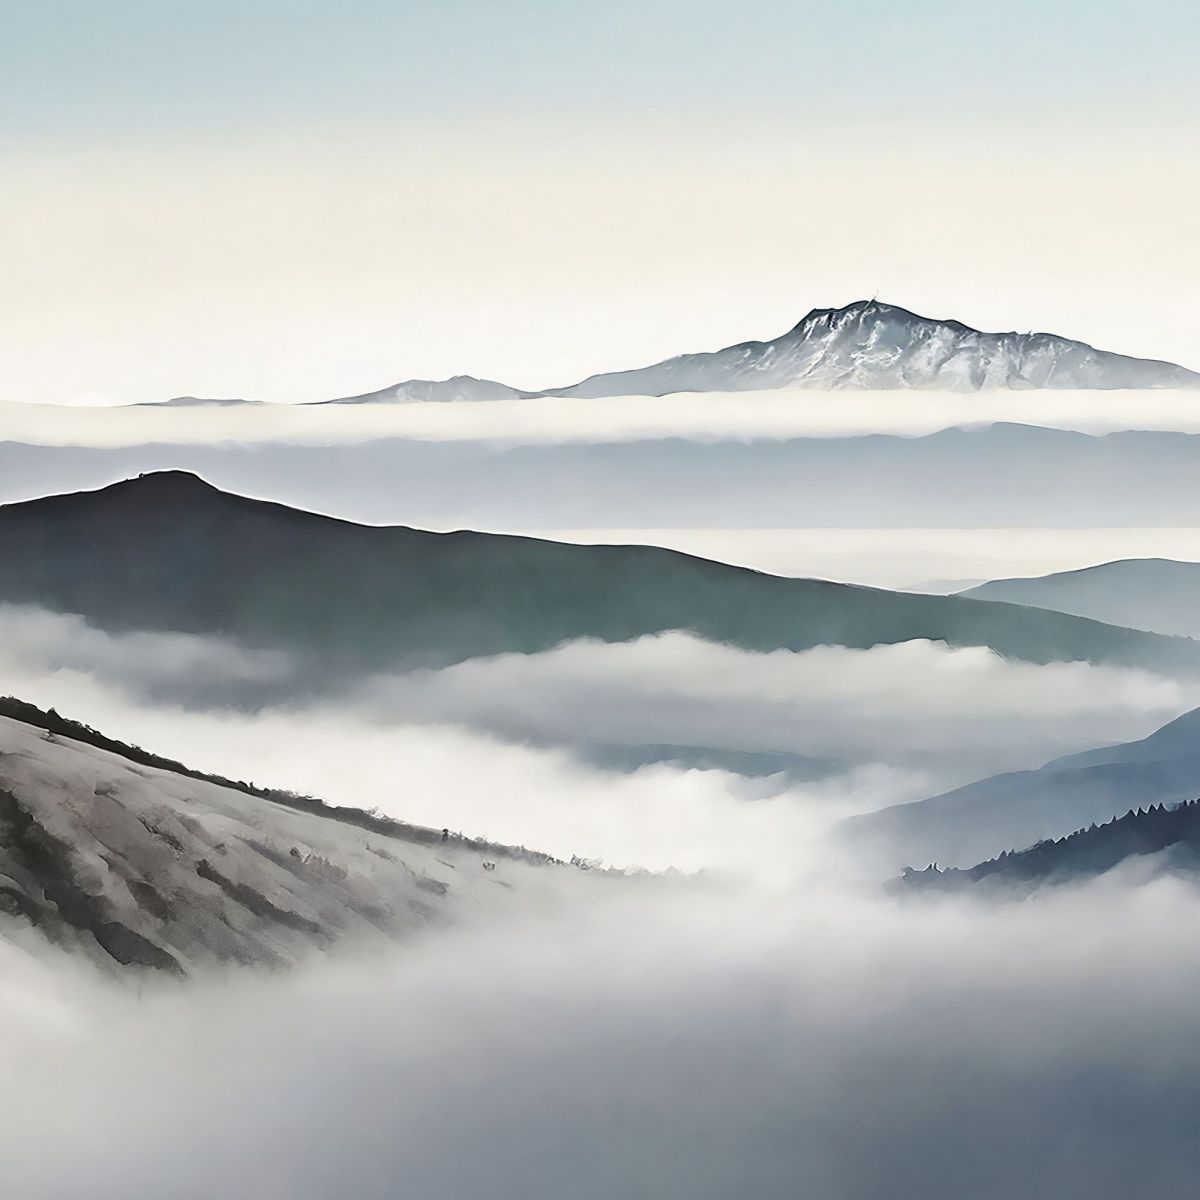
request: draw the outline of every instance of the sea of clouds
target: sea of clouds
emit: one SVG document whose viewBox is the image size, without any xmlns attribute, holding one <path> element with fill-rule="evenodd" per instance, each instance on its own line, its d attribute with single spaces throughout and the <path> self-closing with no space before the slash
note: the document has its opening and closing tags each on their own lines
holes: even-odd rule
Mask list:
<svg viewBox="0 0 1200 1200">
<path fill-rule="evenodd" d="M 721 1200 L 735 1193 L 782 1200 L 803 1196 L 858 1200 L 931 1195 L 1069 1200 L 1174 1200 L 1189 1193 L 1200 1161 L 1192 1129 L 1200 1077 L 1195 994 L 1200 982 L 1200 898 L 1191 886 L 1169 879 L 1131 890 L 1112 879 L 997 908 L 968 901 L 909 904 L 825 883 L 784 891 L 692 884 L 595 903 L 578 897 L 546 914 L 500 924 L 483 916 L 364 961 L 349 953 L 285 975 L 240 973 L 178 985 L 115 985 L 21 941 L 0 944 L 0 1065 L 11 1092 L 0 1136 L 0 1188 L 25 1200 L 244 1197 L 319 1200 L 335 1195 L 514 1198 L 653 1196 Z"/>
<path fill-rule="evenodd" d="M 625 396 L 594 399 L 541 397 L 484 402 L 329 405 L 265 404 L 177 408 L 148 405 L 83 407 L 0 402 L 0 435 L 8 440 L 47 445 L 113 447 L 153 443 L 192 444 L 225 442 L 336 445 L 386 438 L 438 441 L 493 441 L 507 445 L 630 441 L 676 437 L 705 441 L 852 436 L 875 433 L 917 436 L 956 426 L 1009 422 L 1095 434 L 1131 429 L 1200 433 L 1200 413 L 1194 391 L 1181 390 L 1095 392 L 1056 390 L 967 393 L 776 390 L 763 392 L 677 393 L 661 397 Z"/>
<path fill-rule="evenodd" d="M 1141 670 L 1076 663 L 1035 665 L 1005 660 L 989 650 L 919 641 L 864 650 L 831 647 L 755 654 L 676 632 L 613 645 L 581 640 L 536 654 L 504 654 L 438 669 L 368 676 L 335 692 L 316 692 L 280 653 L 247 653 L 223 640 L 175 634 L 108 634 L 75 617 L 19 606 L 0 606 L 0 674 L 4 690 L 206 771 L 312 794 L 416 822 L 542 849 L 563 857 L 577 853 L 623 867 L 716 869 L 785 879 L 824 861 L 809 849 L 843 816 L 918 799 L 1000 771 L 1032 768 L 1063 754 L 1142 737 L 1197 704 L 1189 685 Z M 870 872 L 903 865 L 872 859 Z"/>
<path fill-rule="evenodd" d="M 840 817 L 926 796 L 955 783 L 1147 733 L 1198 702 L 1185 685 L 1141 671 L 1073 664 L 1035 666 L 935 644 L 752 654 L 673 633 L 613 647 L 578 641 L 540 654 L 495 656 L 438 670 L 364 678 L 333 695 L 315 691 L 285 656 L 184 634 L 105 634 L 73 616 L 0 607 L 0 689 L 201 768 L 475 835 L 669 873 L 660 881 L 563 872 L 556 903 L 476 913 L 369 957 L 350 944 L 291 973 L 227 972 L 182 983 L 102 979 L 19 926 L 0 943 L 0 1063 L 10 1100 L 0 1130 L 0 1194 L 31 1200 L 385 1197 L 616 1198 L 887 1200 L 929 1195 L 991 1200 L 1174 1200 L 1192 1192 L 1200 1159 L 1191 1130 L 1200 1093 L 1200 895 L 1181 879 L 1144 880 L 1135 868 L 1018 903 L 963 897 L 902 902 L 881 887 L 901 864 L 860 856 L 830 836 Z M 1188 394 L 987 396 L 782 394 L 394 407 L 74 410 L 0 405 L 0 437 L 42 446 L 288 444 L 335 447 L 383 437 L 521 445 L 674 437 L 761 440 L 883 432 L 913 436 L 965 422 L 1020 421 L 1092 433 L 1132 427 L 1200 431 Z M 726 559 L 894 584 L 1060 568 L 1150 547 L 1147 531 L 1021 531 L 762 531 L 695 529 Z M 766 775 L 736 768 L 736 755 L 790 755 L 797 768 Z M 725 754 L 725 765 L 687 759 L 696 750 Z M 1188 531 L 1154 531 L 1173 549 Z"/>
</svg>

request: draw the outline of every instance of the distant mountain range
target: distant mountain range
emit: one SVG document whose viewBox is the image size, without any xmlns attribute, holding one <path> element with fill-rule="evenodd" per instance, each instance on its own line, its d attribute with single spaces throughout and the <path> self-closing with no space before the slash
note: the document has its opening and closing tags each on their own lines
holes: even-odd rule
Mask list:
<svg viewBox="0 0 1200 1200">
<path fill-rule="evenodd" d="M 590 546 L 468 532 L 438 534 L 402 527 L 368 527 L 221 492 L 191 474 L 170 471 L 150 474 L 93 492 L 50 497 L 0 507 L 0 602 L 33 604 L 83 616 L 101 627 L 220 634 L 253 646 L 278 647 L 319 668 L 313 675 L 325 687 L 338 677 L 402 666 L 436 665 L 507 652 L 536 652 L 582 637 L 617 643 L 672 629 L 753 650 L 804 649 L 823 644 L 862 647 L 921 639 L 992 648 L 1001 655 L 1033 662 L 1084 660 L 1136 666 L 1189 677 L 1200 675 L 1200 643 L 1119 628 L 1044 610 L 961 598 L 891 592 L 814 580 L 777 577 L 648 546 Z"/>
<path fill-rule="evenodd" d="M 957 391 L 1052 388 L 1061 389 L 1172 388 L 1200 386 L 1200 375 L 1169 363 L 1131 358 L 1095 349 L 1084 343 L 1045 333 L 983 333 L 957 321 L 928 319 L 899 307 L 872 300 L 856 302 L 840 309 L 815 309 L 787 333 L 771 341 L 742 343 L 712 353 L 686 354 L 637 370 L 597 375 L 571 387 L 551 390 L 550 395 L 589 397 L 624 395 L 656 395 L 684 391 L 735 391 L 779 388 L 848 389 L 936 389 Z"/>
<path fill-rule="evenodd" d="M 165 401 L 155 402 L 145 402 L 135 407 L 141 407 L 170 408 L 174 409 L 212 407 L 233 407 L 245 405 L 260 405 L 261 401 L 232 398 L 212 398 L 188 396 L 179 396 Z"/>
<path fill-rule="evenodd" d="M 456 376 L 445 380 L 409 380 L 375 392 L 316 403 L 325 404 L 380 404 L 426 402 L 451 403 L 519 399 L 537 394 L 517 390 L 499 382 L 467 376 Z"/>
<path fill-rule="evenodd" d="M 1199 708 L 1181 716 L 1144 739 L 1057 759 L 1036 770 L 1007 773 L 988 778 L 931 798 L 847 819 L 840 828 L 855 846 L 874 844 L 902 863 L 965 866 L 1006 849 L 1023 848 L 1041 839 L 1060 837 L 1092 822 L 1104 822 L 1131 808 L 1162 804 L 1173 805 L 1200 795 L 1200 712 Z"/>
<path fill-rule="evenodd" d="M 682 354 L 642 368 L 597 374 L 573 385 L 534 392 L 463 374 L 446 380 L 408 380 L 374 392 L 321 402 L 331 404 L 485 401 L 543 396 L 593 398 L 695 392 L 732 392 L 790 388 L 821 390 L 877 390 L 922 389 L 970 392 L 997 389 L 1147 389 L 1200 387 L 1200 373 L 1164 361 L 1135 358 L 1097 349 L 1085 343 L 1047 333 L 983 332 L 957 321 L 928 318 L 874 299 L 854 302 L 842 308 L 814 309 L 787 333 L 771 340 L 743 342 L 712 352 Z"/>
<path fill-rule="evenodd" d="M 1078 570 L 1037 577 L 994 580 L 958 593 L 981 600 L 997 600 L 1045 608 L 1154 632 L 1200 637 L 1200 563 L 1161 559 L 1137 559 L 1116 561 Z"/>
<path fill-rule="evenodd" d="M 921 437 L 879 435 L 763 441 L 662 438 L 624 442 L 505 446 L 492 442 L 442 442 L 384 438 L 344 445 L 309 446 L 281 443 L 149 444 L 110 448 L 30 445 L 0 441 L 0 502 L 95 487 L 148 470 L 173 467 L 199 473 L 226 491 L 248 492 L 374 524 L 515 529 L 914 527 L 1200 527 L 1200 435 L 1138 431 L 1097 436 L 1011 424 L 948 430 Z"/>
</svg>

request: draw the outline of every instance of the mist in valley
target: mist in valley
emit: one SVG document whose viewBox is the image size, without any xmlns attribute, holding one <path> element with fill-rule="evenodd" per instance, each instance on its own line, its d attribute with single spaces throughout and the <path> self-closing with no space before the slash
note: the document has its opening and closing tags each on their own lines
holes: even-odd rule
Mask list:
<svg viewBox="0 0 1200 1200">
<path fill-rule="evenodd" d="M 1194 705 L 1191 685 L 1140 669 L 1073 663 L 1030 664 L 1005 660 L 990 650 L 917 641 L 859 651 L 838 647 L 751 653 L 676 632 L 615 645 L 581 640 L 542 653 L 474 659 L 442 669 L 360 676 L 331 692 L 310 690 L 303 667 L 279 652 L 246 652 L 234 643 L 189 634 L 108 634 L 73 616 L 0 605 L 0 670 L 11 693 L 207 772 L 304 793 L 407 820 L 531 846 L 565 857 L 578 853 L 620 867 L 732 870 L 742 875 L 788 878 L 827 863 L 814 844 L 841 818 L 915 800 L 1000 772 L 1033 768 L 1061 755 L 1143 737 Z M 859 870 L 878 873 L 900 868 L 885 848 L 874 848 Z"/>
<path fill-rule="evenodd" d="M 0 73 L 6 287 L 0 346 L 0 1200 L 1180 1200 L 1197 1192 L 1200 1086 L 1200 262 L 1196 5 L 709 3 L 209 3 L 8 4 Z"/>
<path fill-rule="evenodd" d="M 406 671 L 363 664 L 331 676 L 283 650 L 193 633 L 102 629 L 80 616 L 28 605 L 0 605 L 2 690 L 199 769 L 429 828 L 430 849 L 383 864 L 358 832 L 332 827 L 298 857 L 310 874 L 348 871 L 361 900 L 417 878 L 422 861 L 452 882 L 446 905 L 423 910 L 390 942 L 346 932 L 287 967 L 205 966 L 183 981 L 101 971 L 18 921 L 0 949 L 0 1064 L 21 1095 L 0 1136 L 0 1188 L 31 1200 L 223 1194 L 320 1200 L 330 1194 L 557 1196 L 836 1196 L 841 1200 L 942 1193 L 1008 1200 L 1036 1180 L 1060 1198 L 1176 1197 L 1196 1168 L 1185 1121 L 1196 1096 L 1194 989 L 1200 895 L 1187 875 L 1128 866 L 1087 884 L 1046 888 L 1030 898 L 897 896 L 886 886 L 935 839 L 847 837 L 845 821 L 1106 744 L 1138 740 L 1197 705 L 1193 679 L 1138 667 L 1076 661 L 1022 662 L 983 647 L 917 640 L 862 649 L 747 650 L 676 631 L 615 643 L 587 640 Z M 916 582 L 959 564 L 1016 566 L 1148 544 L 1140 530 L 845 530 L 843 543 L 812 529 L 764 543 L 734 521 L 707 534 L 721 559 L 773 550 L 847 578 Z M 275 460 L 282 479 L 295 449 L 201 447 L 214 474 Z M 545 851 L 564 865 L 515 869 L 473 839 Z M 309 831 L 293 820 L 268 839 L 289 873 Z M 990 853 L 1010 848 L 1009 826 L 978 813 L 971 834 Z M 113 470 L 79 450 L 44 450 L 63 472 Z M 329 446 L 304 451 L 352 476 L 355 458 Z M 361 493 L 391 515 L 397 496 L 365 476 Z M 407 452 L 382 442 L 359 452 L 395 469 Z M 440 483 L 446 497 L 471 474 L 462 457 Z M 626 502 L 652 510 L 651 469 Z M 1072 832 L 1047 793 L 1046 833 Z M 298 478 L 292 492 L 323 508 L 316 482 Z M 213 838 L 234 846 L 217 808 Z M 153 466 L 159 451 L 144 446 L 127 452 Z"/>
<path fill-rule="evenodd" d="M 566 891 L 559 905 L 515 921 L 474 919 L 361 961 L 350 948 L 287 975 L 235 973 L 181 985 L 106 983 L 72 962 L 18 941 L 4 944 L 0 1013 L 21 1036 L 0 1038 L 0 1064 L 21 1089 L 0 1132 L 0 1180 L 8 1194 L 41 1198 L 227 1194 L 288 1197 L 428 1195 L 606 1196 L 632 1194 L 719 1198 L 746 1188 L 757 1196 L 966 1194 L 998 1200 L 1027 1190 L 1033 1177 L 1059 1197 L 1170 1199 L 1186 1192 L 1197 1165 L 1188 1122 L 1197 1097 L 1197 892 L 1170 878 L 1131 891 L 1113 879 L 1015 904 L 899 902 L 827 881 L 785 888 L 675 880 L 652 891 L 612 888 L 601 901 Z"/>
<path fill-rule="evenodd" d="M 302 404 L 219 404 L 177 407 L 148 404 L 87 407 L 20 403 L 21 396 L 6 396 L 0 406 L 0 424 L 10 440 L 52 446 L 130 447 L 151 444 L 270 444 L 337 446 L 388 438 L 427 442 L 490 442 L 498 446 L 617 443 L 676 438 L 698 441 L 775 441 L 885 434 L 916 438 L 956 426 L 979 426 L 1000 422 L 1096 435 L 1133 429 L 1200 434 L 1194 389 L 1125 389 L 1109 392 L 1034 389 L 973 392 L 900 389 L 887 391 L 782 389 L 704 393 L 677 392 L 662 396 L 554 397 L 446 403 Z"/>
</svg>

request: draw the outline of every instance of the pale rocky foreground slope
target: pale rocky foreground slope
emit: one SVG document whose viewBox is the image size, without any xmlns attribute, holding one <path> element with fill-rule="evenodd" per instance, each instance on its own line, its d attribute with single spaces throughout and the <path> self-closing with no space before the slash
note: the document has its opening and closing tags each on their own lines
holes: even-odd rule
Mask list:
<svg viewBox="0 0 1200 1200">
<path fill-rule="evenodd" d="M 330 815 L 298 810 L 262 797 L 149 766 L 7 717 L 0 717 L 0 936 L 27 936 L 31 925 L 51 941 L 109 968 L 146 967 L 183 975 L 217 963 L 288 965 L 338 942 L 368 948 L 450 916 L 519 902 L 521 895 L 544 887 L 586 887 L 583 874 L 539 856 L 416 829 L 390 836 Z"/>
</svg>

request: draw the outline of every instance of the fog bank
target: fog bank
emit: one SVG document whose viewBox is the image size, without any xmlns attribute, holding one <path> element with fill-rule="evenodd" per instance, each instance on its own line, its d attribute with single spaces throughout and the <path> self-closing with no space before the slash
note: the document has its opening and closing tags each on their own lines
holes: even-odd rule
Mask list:
<svg viewBox="0 0 1200 1200">
<path fill-rule="evenodd" d="M 823 889 L 780 895 L 688 889 L 575 906 L 518 927 L 480 922 L 367 963 L 345 961 L 291 975 L 227 977 L 189 990 L 146 988 L 138 1000 L 93 982 L 70 966 L 1 945 L 0 1010 L 22 1018 L 0 1031 L 0 1066 L 17 1096 L 0 1131 L 0 1187 L 24 1200 L 198 1200 L 219 1194 L 321 1200 L 331 1195 L 509 1198 L 653 1196 L 722 1200 L 735 1193 L 786 1200 L 802 1195 L 864 1200 L 925 1195 L 969 1195 L 975 1200 L 1054 1195 L 1057 1200 L 1174 1200 L 1188 1193 L 1200 1160 L 1190 1126 L 1200 1087 L 1195 991 L 1200 982 L 1200 909 L 1193 889 L 1169 880 L 1128 892 L 1113 880 L 1015 905 L 896 905 L 878 896 Z M 72 1154 L 58 1152 L 68 1130 Z"/>
<path fill-rule="evenodd" d="M 451 404 L 431 403 L 344 405 L 263 404 L 170 409 L 151 405 L 95 408 L 0 402 L 0 439 L 48 445 L 128 446 L 143 443 L 283 442 L 330 446 L 391 436 L 432 441 L 486 440 L 525 445 L 558 442 L 606 442 L 672 437 L 706 440 L 760 440 L 886 433 L 914 436 L 957 426 L 1005 421 L 1089 433 L 1134 429 L 1200 432 L 1200 408 L 1195 391 L 1010 391 L 971 393 L 783 390 L 729 393 L 680 393 L 662 397 L 536 398 Z"/>
<path fill-rule="evenodd" d="M 0 679 L 3 689 L 202 770 L 324 797 L 329 801 L 568 856 L 577 853 L 623 867 L 719 869 L 755 878 L 788 879 L 829 868 L 826 833 L 840 817 L 920 798 L 998 771 L 1036 766 L 1057 755 L 1144 736 L 1198 701 L 1185 686 L 1141 671 L 1073 664 L 1032 665 L 1005 661 L 989 651 L 918 642 L 859 651 L 833 647 L 755 655 L 674 633 L 614 646 L 580 641 L 544 653 L 473 660 L 450 668 L 372 678 L 333 700 L 284 699 L 271 682 L 286 667 L 269 655 L 266 683 L 228 645 L 172 636 L 109 637 L 73 618 L 0 607 Z M 853 867 L 870 875 L 902 866 L 885 855 Z M 738 755 L 776 755 L 743 764 Z"/>
</svg>

